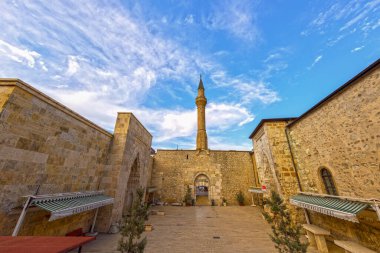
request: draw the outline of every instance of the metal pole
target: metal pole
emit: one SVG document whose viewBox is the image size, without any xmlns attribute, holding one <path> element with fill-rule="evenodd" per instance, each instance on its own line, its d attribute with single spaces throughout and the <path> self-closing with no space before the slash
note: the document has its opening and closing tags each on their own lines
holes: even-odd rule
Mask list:
<svg viewBox="0 0 380 253">
<path fill-rule="evenodd" d="M 303 209 L 304 211 L 305 216 L 307 224 L 310 224 L 310 219 L 306 209 Z"/>
<path fill-rule="evenodd" d="M 15 228 L 12 234 L 12 236 L 17 236 L 18 233 L 21 227 L 23 222 L 28 208 L 30 204 L 32 199 L 33 199 L 32 196 L 29 196 L 26 201 L 24 205 L 23 209 L 21 213 Z"/>
<path fill-rule="evenodd" d="M 379 222 L 380 220 L 380 210 L 379 205 L 375 202 L 377 201 L 374 201 L 374 205 L 373 205 L 377 214 L 378 218 Z"/>
<path fill-rule="evenodd" d="M 252 192 L 251 192 L 252 206 L 251 204 L 252 207 L 256 206 L 254 202 L 254 196 Z"/>
<path fill-rule="evenodd" d="M 90 233 L 93 233 L 94 231 L 95 224 L 97 217 L 99 208 L 97 208 L 95 214 L 91 228 Z"/>
</svg>

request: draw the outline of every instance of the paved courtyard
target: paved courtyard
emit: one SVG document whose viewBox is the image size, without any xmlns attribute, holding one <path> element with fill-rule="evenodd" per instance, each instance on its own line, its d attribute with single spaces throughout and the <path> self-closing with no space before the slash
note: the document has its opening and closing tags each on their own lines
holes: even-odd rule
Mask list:
<svg viewBox="0 0 380 253">
<path fill-rule="evenodd" d="M 205 252 L 235 252 L 266 253 L 277 252 L 274 247 L 268 235 L 270 228 L 262 216 L 259 208 L 246 206 L 244 207 L 233 206 L 223 207 L 198 206 L 194 207 L 156 207 L 152 210 L 160 210 L 165 212 L 165 216 L 157 215 L 151 215 L 147 224 L 153 224 L 154 230 L 146 233 L 148 242 L 145 253 L 169 253 L 174 252 L 178 253 Z M 100 234 L 97 240 L 83 247 L 82 252 L 117 252 L 117 242 L 121 236 L 117 235 Z"/>
</svg>

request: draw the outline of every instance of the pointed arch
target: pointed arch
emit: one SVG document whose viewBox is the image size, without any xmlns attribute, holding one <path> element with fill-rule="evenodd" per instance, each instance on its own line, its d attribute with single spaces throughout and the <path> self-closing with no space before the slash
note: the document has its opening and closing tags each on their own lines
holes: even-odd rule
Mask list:
<svg viewBox="0 0 380 253">
<path fill-rule="evenodd" d="M 130 171 L 127 183 L 127 187 L 125 197 L 124 203 L 123 214 L 126 215 L 129 209 L 132 205 L 134 199 L 135 199 L 137 190 L 140 185 L 140 171 L 141 173 L 139 154 L 137 154 L 136 157 L 133 162 L 131 168 L 130 166 Z"/>
</svg>

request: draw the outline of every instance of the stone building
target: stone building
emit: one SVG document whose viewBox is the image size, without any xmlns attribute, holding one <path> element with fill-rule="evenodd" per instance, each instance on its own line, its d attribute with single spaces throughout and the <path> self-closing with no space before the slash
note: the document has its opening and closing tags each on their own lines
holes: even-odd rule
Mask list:
<svg viewBox="0 0 380 253">
<path fill-rule="evenodd" d="M 212 150 L 208 148 L 208 144 L 206 128 L 205 110 L 207 102 L 205 95 L 205 91 L 202 79 L 200 79 L 197 96 L 195 102 L 197 106 L 198 125 L 196 141 L 196 150 L 166 150 L 158 149 L 153 161 L 152 184 L 157 187 L 157 197 L 162 201 L 171 203 L 183 201 L 187 188 L 190 187 L 192 191 L 192 196 L 196 203 L 209 205 L 213 202 L 218 205 L 222 203 L 223 198 L 231 205 L 237 204 L 236 195 L 240 190 L 244 195 L 246 204 L 251 202 L 251 197 L 247 190 L 254 185 L 255 177 L 254 169 L 255 165 L 252 152 L 246 151 L 234 151 Z"/>
<path fill-rule="evenodd" d="M 257 166 L 259 183 L 268 189 L 267 194 L 272 190 L 279 192 L 287 201 L 295 206 L 305 209 L 306 219 L 311 223 L 332 233 L 328 239 L 349 240 L 377 251 L 380 247 L 380 95 L 380 59 L 364 70 L 317 104 L 298 118 L 263 119 L 255 129 L 250 136 L 253 142 L 255 159 Z"/>
<path fill-rule="evenodd" d="M 0 79 L 0 235 L 9 235 L 16 230 L 18 220 L 23 220 L 17 233 L 21 235 L 63 235 L 79 227 L 88 232 L 97 216 L 95 230 L 105 232 L 119 222 L 134 199 L 137 188 L 156 189 L 155 198 L 167 203 L 182 202 L 189 187 L 193 199 L 200 205 L 221 204 L 224 198 L 231 205 L 237 204 L 236 194 L 241 191 L 245 197 L 246 205 L 252 201 L 249 191 L 266 196 L 272 191 L 278 192 L 292 208 L 294 216 L 301 222 L 310 223 L 329 233 L 327 240 L 348 240 L 378 251 L 380 245 L 380 60 L 378 60 L 299 117 L 268 119 L 263 119 L 253 131 L 249 138 L 253 140 L 253 151 L 209 150 L 208 143 L 205 112 L 207 103 L 203 82 L 201 78 L 196 99 L 198 126 L 195 150 L 159 150 L 151 156 L 152 136 L 132 113 L 118 113 L 113 134 L 98 126 L 27 84 L 17 79 Z M 91 202 L 85 205 L 77 206 L 73 213 L 57 212 L 48 208 L 52 201 L 67 201 L 80 199 Z M 24 218 L 22 208 L 25 203 L 31 204 Z M 91 203 L 94 199 L 100 200 L 101 205 Z"/>
<path fill-rule="evenodd" d="M 58 201 L 83 198 L 87 200 L 103 198 L 109 205 L 100 208 L 96 224 L 96 231 L 107 232 L 111 225 L 119 222 L 126 207 L 132 202 L 134 194 L 138 186 L 147 187 L 151 172 L 152 160 L 150 155 L 152 136 L 132 113 L 118 113 L 114 133 L 112 134 L 27 84 L 17 79 L 0 79 L 0 235 L 10 235 L 14 229 L 19 218 L 26 199 L 22 196 L 44 196 L 50 201 Z M 94 218 L 96 204 L 90 202 L 71 211 L 81 213 L 67 216 L 64 212 L 56 213 L 38 207 L 43 205 L 37 201 L 28 210 L 18 233 L 20 235 L 61 235 L 80 227 L 85 231 L 89 230 Z M 99 190 L 105 191 L 100 195 Z M 60 215 L 64 218 L 56 219 Z"/>
</svg>

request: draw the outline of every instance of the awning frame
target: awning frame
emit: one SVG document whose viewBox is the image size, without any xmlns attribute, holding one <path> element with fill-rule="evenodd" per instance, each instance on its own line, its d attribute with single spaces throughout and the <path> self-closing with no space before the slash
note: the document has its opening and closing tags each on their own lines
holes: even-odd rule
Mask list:
<svg viewBox="0 0 380 253">
<path fill-rule="evenodd" d="M 113 202 L 113 198 L 103 199 L 93 202 L 88 203 L 84 203 L 79 206 L 71 206 L 65 209 L 51 210 L 46 209 L 43 205 L 45 203 L 51 203 L 49 202 L 72 200 L 74 201 L 78 199 L 94 196 L 103 195 L 103 191 L 93 191 L 89 192 L 77 192 L 65 194 L 57 194 L 56 197 L 53 195 L 41 195 L 36 198 L 32 200 L 31 205 L 35 205 L 47 210 L 51 212 L 51 217 L 50 215 L 49 221 L 51 221 L 68 216 L 98 208 L 105 205 L 112 204 Z"/>
<path fill-rule="evenodd" d="M 11 236 L 17 236 L 25 217 L 28 208 L 34 205 L 39 207 L 39 204 L 48 203 L 55 201 L 60 201 L 71 200 L 75 201 L 77 199 L 95 196 L 103 195 L 104 191 L 88 191 L 84 192 L 74 192 L 53 194 L 39 195 L 28 195 L 23 197 L 27 198 L 15 228 Z M 49 221 L 55 220 L 64 217 L 95 209 L 96 211 L 93 222 L 91 230 L 92 232 L 94 227 L 99 207 L 111 204 L 114 202 L 114 198 L 109 197 L 108 198 L 99 200 L 94 202 L 85 203 L 76 206 L 74 205 L 67 208 L 60 209 L 54 210 L 49 210 L 51 214 Z"/>
<path fill-rule="evenodd" d="M 250 187 L 248 190 L 248 192 L 253 193 L 263 193 L 266 191 L 263 191 L 261 187 Z"/>
<path fill-rule="evenodd" d="M 355 214 L 350 213 L 338 210 L 311 204 L 312 203 L 307 203 L 290 198 L 290 203 L 297 206 L 322 213 L 328 215 L 347 220 L 354 222 L 359 222 Z M 380 200 L 375 198 L 368 199 L 352 197 L 344 196 L 339 196 L 323 194 L 319 194 L 307 192 L 299 192 L 299 194 L 319 197 L 323 197 L 332 198 L 350 201 L 363 203 L 367 204 L 373 209 L 377 212 L 378 220 L 380 220 Z"/>
</svg>

